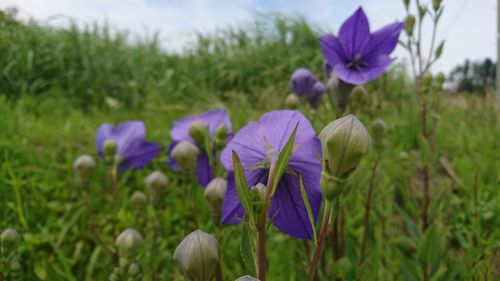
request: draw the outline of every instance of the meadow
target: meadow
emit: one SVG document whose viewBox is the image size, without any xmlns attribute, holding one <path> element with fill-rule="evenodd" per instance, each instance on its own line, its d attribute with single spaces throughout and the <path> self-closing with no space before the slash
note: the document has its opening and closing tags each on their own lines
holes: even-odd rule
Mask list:
<svg viewBox="0 0 500 281">
<path fill-rule="evenodd" d="M 227 108 L 234 133 L 266 112 L 289 108 L 284 99 L 290 94 L 290 76 L 298 67 L 307 67 L 325 82 L 328 78 L 323 69 L 324 60 L 316 37 L 325 31 L 310 26 L 304 19 L 273 15 L 249 24 L 224 29 L 209 35 L 200 34 L 182 54 L 164 54 L 156 37 L 131 42 L 127 32 L 116 32 L 105 26 L 56 28 L 18 21 L 11 13 L 0 11 L 0 231 L 12 227 L 21 235 L 14 251 L 3 245 L 0 260 L 0 280 L 108 280 L 117 264 L 114 241 L 123 230 L 132 227 L 142 234 L 144 242 L 137 256 L 143 278 L 127 280 L 187 280 L 173 256 L 176 248 L 186 235 L 197 229 L 213 234 L 219 231 L 223 280 L 234 280 L 243 275 L 258 275 L 248 260 L 248 245 L 240 241 L 245 227 L 235 225 L 219 226 L 213 222 L 201 186 L 188 182 L 166 164 L 173 123 L 180 118 L 218 108 Z M 384 119 L 388 130 L 349 177 L 348 190 L 341 198 L 341 246 L 328 236 L 316 280 L 500 280 L 500 133 L 499 110 L 492 98 L 433 90 L 435 99 L 427 120 L 432 138 L 423 138 L 420 131 L 422 123 L 419 101 L 413 81 L 405 66 L 395 63 L 378 79 L 368 83 L 352 97 L 347 112 L 356 115 L 370 132 L 373 120 Z M 143 169 L 118 171 L 118 191 L 113 195 L 106 173 L 106 162 L 96 154 L 96 130 L 104 123 L 118 124 L 129 120 L 142 120 L 147 128 L 146 140 L 162 145 L 163 151 Z M 267 280 L 306 280 L 313 242 L 294 239 L 270 225 L 267 229 Z M 137 190 L 150 195 L 143 180 L 156 169 L 167 175 L 169 182 L 157 205 L 148 204 L 140 209 L 134 207 L 129 197 Z M 298 108 L 311 122 L 317 134 L 338 115 L 328 93 L 324 103 L 314 109 L 302 100 Z M 91 154 L 97 162 L 91 183 L 83 189 L 75 177 L 72 163 L 81 154 Z M 425 176 L 429 185 L 428 226 L 422 227 Z M 365 214 L 369 189 L 371 194 L 368 228 Z M 360 248 L 366 234 L 365 252 L 360 260 Z M 9 254 L 15 255 L 15 267 Z"/>
</svg>

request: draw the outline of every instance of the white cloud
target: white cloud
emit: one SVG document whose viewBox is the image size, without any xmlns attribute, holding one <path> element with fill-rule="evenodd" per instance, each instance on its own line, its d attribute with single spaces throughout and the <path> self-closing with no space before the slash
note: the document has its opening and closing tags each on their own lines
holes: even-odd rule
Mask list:
<svg viewBox="0 0 500 281">
<path fill-rule="evenodd" d="M 107 22 L 113 28 L 119 30 L 129 30 L 134 34 L 143 36 L 152 34 L 156 31 L 160 31 L 160 40 L 168 50 L 180 50 L 193 36 L 194 32 L 210 32 L 225 26 L 251 21 L 255 15 L 273 11 L 277 11 L 287 14 L 300 14 L 305 16 L 310 22 L 327 30 L 337 30 L 344 19 L 361 4 L 370 18 L 372 28 L 377 28 L 404 16 L 404 11 L 401 0 L 317 0 L 313 1 L 291 0 L 277 0 L 273 1 L 261 0 L 113 0 L 3 0 L 0 7 L 18 6 L 22 18 L 34 18 L 50 24 L 63 25 L 68 23 L 68 19 L 73 19 L 80 24 L 100 23 Z M 438 38 L 446 38 L 445 50 L 441 59 L 435 66 L 434 70 L 443 70 L 447 71 L 457 64 L 463 62 L 465 58 L 480 59 L 487 57 L 495 57 L 496 39 L 495 24 L 496 0 L 447 0 L 443 2 L 446 8 L 438 34 Z M 407 53 L 399 47 L 395 52 L 397 58 L 407 58 Z M 423 42 L 429 44 L 430 30 L 426 29 Z"/>
</svg>

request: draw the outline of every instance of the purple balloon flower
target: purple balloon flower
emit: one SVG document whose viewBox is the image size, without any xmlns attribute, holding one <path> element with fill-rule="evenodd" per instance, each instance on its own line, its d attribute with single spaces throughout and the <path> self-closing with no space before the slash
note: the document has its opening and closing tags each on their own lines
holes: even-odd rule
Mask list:
<svg viewBox="0 0 500 281">
<path fill-rule="evenodd" d="M 331 34 L 326 34 L 319 37 L 319 43 L 325 58 L 332 67 L 337 77 L 347 83 L 355 85 L 363 84 L 374 79 L 378 78 L 393 61 L 389 56 L 396 46 L 399 35 L 404 25 L 400 22 L 390 24 L 372 33 L 371 34 L 368 20 L 361 6 L 356 12 L 343 23 L 339 31 L 338 37 Z"/>
<path fill-rule="evenodd" d="M 212 169 L 209 163 L 209 157 L 197 143 L 193 140 L 189 134 L 189 127 L 192 121 L 196 121 L 208 125 L 209 133 L 212 137 L 215 133 L 217 128 L 222 124 L 226 126 L 228 132 L 228 136 L 231 136 L 232 128 L 231 122 L 225 109 L 217 109 L 215 110 L 211 110 L 199 115 L 190 115 L 174 122 L 171 132 L 172 143 L 170 145 L 168 151 L 169 156 L 174 147 L 181 141 L 185 140 L 197 145 L 200 149 L 200 153 L 197 158 L 196 170 L 199 184 L 205 187 L 214 177 Z M 168 160 L 168 165 L 177 171 L 179 168 L 173 159 L 170 156 Z"/>
<path fill-rule="evenodd" d="M 121 158 L 118 169 L 122 170 L 131 168 L 136 169 L 140 169 L 152 161 L 161 151 L 161 146 L 154 143 L 145 141 L 146 130 L 143 122 L 139 121 L 127 121 L 129 122 L 124 122 L 114 127 L 109 124 L 103 124 L 98 128 L 96 138 L 96 145 L 99 156 L 104 156 L 104 143 L 108 140 L 112 140 L 116 142 L 117 148 L 116 154 Z"/>
<path fill-rule="evenodd" d="M 320 104 L 321 99 L 323 96 L 325 92 L 325 88 L 324 84 L 320 81 L 317 81 L 314 85 L 310 91 L 307 96 L 307 99 L 310 105 L 315 108 Z"/>
<path fill-rule="evenodd" d="M 291 77 L 290 83 L 290 87 L 294 92 L 299 97 L 304 95 L 308 93 L 311 89 L 316 81 L 316 79 L 312 73 L 307 69 L 303 68 L 298 68 L 300 69 L 295 70 Z"/>
<path fill-rule="evenodd" d="M 322 201 L 320 186 L 321 168 L 320 158 L 321 152 L 321 145 L 310 122 L 299 112 L 299 111 L 282 110 L 265 113 L 258 121 L 252 122 L 241 129 L 228 144 L 221 154 L 221 162 L 229 172 L 227 190 L 223 205 L 222 222 L 226 224 L 237 224 L 244 218 L 244 210 L 236 193 L 232 157 L 232 151 L 237 151 L 245 171 L 245 176 L 250 187 L 261 183 L 266 184 L 268 179 L 269 159 L 279 154 L 287 142 L 297 123 L 298 127 L 294 143 L 294 150 L 289 161 L 289 168 L 293 173 L 287 172 L 282 177 L 271 200 L 268 216 L 276 227 L 283 232 L 300 239 L 309 239 L 313 237 L 313 232 L 304 203 L 301 196 L 298 175 L 302 175 L 307 193 L 311 204 L 313 215 L 316 220 Z"/>
</svg>

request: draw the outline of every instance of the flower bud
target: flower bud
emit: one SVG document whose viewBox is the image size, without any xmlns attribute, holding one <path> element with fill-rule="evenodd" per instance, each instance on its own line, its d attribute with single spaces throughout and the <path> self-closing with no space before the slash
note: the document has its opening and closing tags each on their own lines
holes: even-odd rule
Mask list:
<svg viewBox="0 0 500 281">
<path fill-rule="evenodd" d="M 297 95 L 293 94 L 289 94 L 286 98 L 285 100 L 285 104 L 286 108 L 291 109 L 296 109 L 299 105 L 300 101 Z"/>
<path fill-rule="evenodd" d="M 308 93 L 313 86 L 316 81 L 316 79 L 312 73 L 307 69 L 303 68 L 299 68 L 292 74 L 290 82 L 290 87 L 294 92 L 299 97 L 304 95 Z"/>
<path fill-rule="evenodd" d="M 248 275 L 240 277 L 239 278 L 234 281 L 259 281 L 259 279 L 253 277 Z"/>
<path fill-rule="evenodd" d="M 320 81 L 317 81 L 312 88 L 310 92 L 307 96 L 307 99 L 310 105 L 315 108 L 320 104 L 323 96 L 325 92 L 325 88 L 324 84 Z"/>
<path fill-rule="evenodd" d="M 134 210 L 139 211 L 145 210 L 144 209 L 148 202 L 147 196 L 142 192 L 140 191 L 136 191 L 131 195 L 130 200 L 130 202 Z"/>
<path fill-rule="evenodd" d="M 160 171 L 154 171 L 146 177 L 145 182 L 145 184 L 147 188 L 150 195 L 150 198 L 154 201 L 158 200 L 166 190 L 169 181 L 166 175 Z"/>
<path fill-rule="evenodd" d="M 204 196 L 207 201 L 212 212 L 216 217 L 220 216 L 222 205 L 225 195 L 227 187 L 227 183 L 225 179 L 218 177 L 210 181 L 204 191 Z"/>
<path fill-rule="evenodd" d="M 171 156 L 179 167 L 183 172 L 189 172 L 195 170 L 197 157 L 200 151 L 195 145 L 188 141 L 180 141 L 174 148 L 171 152 Z"/>
<path fill-rule="evenodd" d="M 74 171 L 77 178 L 81 183 L 83 183 L 87 182 L 90 178 L 93 170 L 96 164 L 94 159 L 91 156 L 87 155 L 81 155 L 74 161 L 73 166 Z"/>
<path fill-rule="evenodd" d="M 372 131 L 373 139 L 377 141 L 378 141 L 382 140 L 387 130 L 387 124 L 381 119 L 377 119 L 372 122 Z"/>
<path fill-rule="evenodd" d="M 211 235 L 200 230 L 196 230 L 185 237 L 176 249 L 173 258 L 179 263 L 182 270 L 188 279 L 192 281 L 205 281 L 209 280 L 213 277 L 216 265 L 219 259 L 219 255 L 218 251 L 219 246 L 217 240 Z"/>
<path fill-rule="evenodd" d="M 127 263 L 128 259 L 135 256 L 144 243 L 144 240 L 141 234 L 132 228 L 128 228 L 121 233 L 118 237 L 115 242 L 115 246 L 118 248 L 118 252 L 121 260 L 125 261 L 125 265 Z"/>
<path fill-rule="evenodd" d="M 410 0 L 403 0 L 404 5 L 407 10 L 409 8 Z"/>
<path fill-rule="evenodd" d="M 188 132 L 190 137 L 199 145 L 203 146 L 205 142 L 205 139 L 208 135 L 208 125 L 198 121 L 192 121 L 189 125 L 189 127 Z"/>
<path fill-rule="evenodd" d="M 416 20 L 415 16 L 411 15 L 409 15 L 405 18 L 404 23 L 404 25 L 405 31 L 408 36 L 412 36 L 413 34 L 415 24 Z"/>
<path fill-rule="evenodd" d="M 111 139 L 106 139 L 104 143 L 104 155 L 110 157 L 115 156 L 117 152 L 118 146 L 115 140 Z"/>
<path fill-rule="evenodd" d="M 442 0 L 433 0 L 433 7 L 434 11 L 438 11 L 440 9 Z"/>
<path fill-rule="evenodd" d="M 330 175 L 342 179 L 348 176 L 357 166 L 361 160 L 369 151 L 371 144 L 370 137 L 366 129 L 360 121 L 354 115 L 349 115 L 333 121 L 326 126 L 320 133 L 319 138 L 322 144 L 323 152 L 323 161 L 325 161 L 324 170 Z"/>
<path fill-rule="evenodd" d="M 421 78 L 420 83 L 422 91 L 425 93 L 429 92 L 431 88 L 433 81 L 433 77 L 431 73 L 427 72 L 421 76 Z"/>
<path fill-rule="evenodd" d="M 139 277 L 141 274 L 141 267 L 139 263 L 135 262 L 131 264 L 130 265 L 128 269 L 128 272 L 127 272 L 129 276 L 134 277 Z"/>
<path fill-rule="evenodd" d="M 441 89 L 442 87 L 442 86 L 446 80 L 446 77 L 444 73 L 442 72 L 440 72 L 436 74 L 435 79 L 436 82 Z"/>
<path fill-rule="evenodd" d="M 216 129 L 215 134 L 215 138 L 220 141 L 225 141 L 228 135 L 228 129 L 226 125 L 224 124 L 220 124 Z"/>
<path fill-rule="evenodd" d="M 0 240 L 2 244 L 2 247 L 9 249 L 15 248 L 20 240 L 20 236 L 16 230 L 12 228 L 7 228 L 2 232 L 0 236 Z"/>
<path fill-rule="evenodd" d="M 267 186 L 262 183 L 258 183 L 258 184 L 251 187 L 250 190 L 253 200 L 255 204 L 260 204 L 265 196 L 267 191 Z"/>
</svg>

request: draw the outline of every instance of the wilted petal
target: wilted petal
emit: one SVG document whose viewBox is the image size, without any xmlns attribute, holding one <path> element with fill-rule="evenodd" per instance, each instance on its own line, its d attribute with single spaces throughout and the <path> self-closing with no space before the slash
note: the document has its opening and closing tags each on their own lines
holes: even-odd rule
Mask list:
<svg viewBox="0 0 500 281">
<path fill-rule="evenodd" d="M 400 22 L 395 22 L 397 23 L 390 24 L 378 30 L 370 35 L 370 39 L 368 43 L 365 47 L 363 51 L 363 57 L 370 58 L 374 56 L 383 55 L 389 55 L 393 51 L 397 44 L 400 33 L 404 26 L 404 24 Z"/>
<path fill-rule="evenodd" d="M 197 158 L 196 169 L 196 171 L 198 179 L 199 184 L 204 187 L 213 179 L 213 172 L 211 168 L 210 167 L 208 155 L 204 153 L 200 153 Z"/>
<path fill-rule="evenodd" d="M 347 60 L 343 47 L 338 38 L 331 34 L 326 34 L 319 37 L 318 40 L 322 51 L 327 62 L 331 67 L 337 64 L 344 64 Z"/>
<path fill-rule="evenodd" d="M 369 25 L 368 20 L 362 8 L 361 7 L 356 10 L 356 12 L 343 23 L 339 31 L 339 39 L 348 57 L 352 59 L 357 55 L 355 54 L 361 53 L 362 50 L 367 43 L 370 37 L 370 29 Z"/>
<path fill-rule="evenodd" d="M 119 165 L 120 170 L 131 168 L 138 169 L 142 168 L 153 160 L 161 151 L 161 146 L 154 143 L 150 142 L 143 141 L 143 142 L 133 147 L 129 147 L 127 152 L 125 152 L 123 162 Z"/>
<path fill-rule="evenodd" d="M 235 187 L 235 183 L 234 172 L 230 171 L 228 174 L 226 195 L 223 202 L 222 211 L 222 216 L 221 221 L 225 224 L 237 224 L 241 222 L 243 218 L 245 213 L 244 209 L 241 204 Z M 268 174 L 265 170 L 259 169 L 255 169 L 246 171 L 246 179 L 249 187 L 256 185 L 257 183 L 261 183 L 266 184 L 268 178 Z"/>
<path fill-rule="evenodd" d="M 376 57 L 375 57 L 366 62 L 366 66 L 365 66 L 360 70 L 354 70 L 344 65 L 339 64 L 334 67 L 334 70 L 338 77 L 340 79 L 346 83 L 355 85 L 359 85 L 368 82 L 377 78 L 384 73 L 385 69 L 392 63 L 392 59 L 385 55 L 381 55 Z"/>
</svg>

